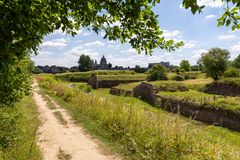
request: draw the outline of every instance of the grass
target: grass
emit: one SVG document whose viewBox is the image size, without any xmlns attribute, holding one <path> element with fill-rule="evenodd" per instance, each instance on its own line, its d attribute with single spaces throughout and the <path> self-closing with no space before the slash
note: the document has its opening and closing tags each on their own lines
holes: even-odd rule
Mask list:
<svg viewBox="0 0 240 160">
<path fill-rule="evenodd" d="M 47 105 L 49 109 L 53 110 L 57 109 L 56 105 L 53 103 L 50 97 L 44 94 L 42 94 L 43 97 L 46 102 L 47 100 Z"/>
<path fill-rule="evenodd" d="M 211 126 L 207 126 L 192 120 L 187 119 L 177 115 L 173 115 L 152 107 L 149 105 L 135 98 L 129 97 L 113 96 L 104 91 L 99 90 L 89 93 L 85 93 L 77 91 L 64 83 L 52 81 L 50 85 L 45 90 L 50 93 L 53 98 L 59 102 L 59 104 L 65 107 L 76 121 L 81 124 L 90 132 L 103 140 L 109 144 L 117 148 L 116 150 L 122 153 L 125 159 L 181 159 L 185 160 L 200 159 L 235 159 L 240 159 L 240 134 L 223 128 Z M 74 94 L 66 101 L 64 101 L 64 94 L 59 92 L 69 92 L 70 89 Z"/>
<path fill-rule="evenodd" d="M 146 77 L 148 77 L 144 74 L 138 74 L 134 75 L 99 75 L 98 74 L 97 79 L 101 81 L 102 80 L 110 80 L 115 81 L 113 80 L 126 81 L 137 80 L 142 81 L 146 80 Z"/>
<path fill-rule="evenodd" d="M 21 116 L 16 120 L 17 122 L 17 126 L 11 123 L 11 127 L 10 125 L 8 131 L 11 136 L 14 136 L 15 140 L 13 144 L 12 142 L 9 147 L 5 148 L 0 148 L 0 159 L 7 160 L 15 159 L 20 160 L 38 160 L 42 159 L 40 152 L 36 144 L 36 131 L 39 124 L 40 123 L 37 117 L 37 115 L 38 115 L 36 106 L 32 99 L 31 95 L 27 97 L 26 97 L 19 103 L 14 107 L 16 108 L 11 108 L 9 109 L 11 114 L 18 114 Z M 12 119 L 11 118 L 10 114 L 8 114 L 8 119 L 6 119 L 4 124 L 6 125 L 8 120 Z M 1 135 L 4 134 L 4 129 L 0 131 Z M 1 108 L 0 114 L 4 114 L 2 109 Z M 16 129 L 16 130 L 17 131 L 13 132 L 10 130 L 13 130 Z"/>
<path fill-rule="evenodd" d="M 62 125 L 66 126 L 67 124 L 67 122 L 62 115 L 63 114 L 59 111 L 54 111 L 53 113 L 54 115 Z"/>
<path fill-rule="evenodd" d="M 71 154 L 67 154 L 60 148 L 59 147 L 59 151 L 57 156 L 59 160 L 71 160 L 72 158 Z"/>
<path fill-rule="evenodd" d="M 86 82 L 91 78 L 93 74 L 100 75 L 132 75 L 137 74 L 133 71 L 129 70 L 94 70 L 96 71 L 80 72 L 64 73 L 60 74 L 56 74 L 55 77 L 58 79 L 66 81 L 75 82 Z"/>
<path fill-rule="evenodd" d="M 169 80 L 165 81 L 159 81 L 147 82 L 151 84 L 152 84 L 156 87 L 158 88 L 162 86 L 184 86 L 190 89 L 198 90 L 205 86 L 205 85 L 210 83 L 213 81 L 209 78 L 204 78 L 206 79 L 196 79 L 192 80 L 178 81 Z M 122 89 L 129 90 L 131 90 L 139 84 L 141 83 L 139 82 L 133 82 L 135 83 L 122 84 L 121 83 L 118 87 Z"/>
<path fill-rule="evenodd" d="M 209 94 L 202 92 L 201 92 L 194 90 L 188 90 L 190 91 L 178 92 L 159 92 L 159 95 L 175 99 L 188 101 L 201 104 L 208 104 L 216 108 L 221 108 L 227 110 L 236 112 L 240 113 L 240 97 L 229 97 L 218 95 Z"/>
</svg>

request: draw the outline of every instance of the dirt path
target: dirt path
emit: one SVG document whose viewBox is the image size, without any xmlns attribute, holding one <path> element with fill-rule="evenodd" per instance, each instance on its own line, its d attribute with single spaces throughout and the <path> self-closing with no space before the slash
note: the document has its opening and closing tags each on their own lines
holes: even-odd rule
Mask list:
<svg viewBox="0 0 240 160">
<path fill-rule="evenodd" d="M 38 144 L 43 154 L 44 159 L 49 160 L 58 160 L 56 159 L 65 160 L 107 160 L 118 159 L 120 158 L 115 158 L 116 156 L 109 155 L 103 154 L 99 147 L 98 143 L 85 133 L 82 128 L 74 124 L 70 117 L 65 110 L 61 108 L 54 102 L 56 107 L 55 109 L 51 109 L 47 106 L 47 102 L 43 98 L 38 92 L 39 89 L 35 80 L 33 85 L 34 89 L 33 94 L 33 99 L 34 99 L 38 107 L 40 119 L 42 123 L 38 130 Z M 60 113 L 66 124 L 62 124 L 54 113 Z"/>
</svg>

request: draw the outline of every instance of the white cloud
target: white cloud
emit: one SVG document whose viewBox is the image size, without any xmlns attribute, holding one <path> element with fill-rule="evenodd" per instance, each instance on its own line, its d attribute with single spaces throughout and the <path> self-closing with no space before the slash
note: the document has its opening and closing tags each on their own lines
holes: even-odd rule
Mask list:
<svg viewBox="0 0 240 160">
<path fill-rule="evenodd" d="M 219 35 L 218 38 L 218 39 L 223 40 L 231 40 L 236 39 L 236 36 L 233 34 L 221 34 L 223 35 Z"/>
<path fill-rule="evenodd" d="M 177 30 L 170 31 L 168 30 L 164 30 L 164 34 L 163 32 L 164 37 L 168 38 L 172 38 L 170 39 L 175 38 L 179 38 L 181 34 L 181 32 Z"/>
<path fill-rule="evenodd" d="M 224 4 L 225 3 L 221 0 L 197 0 L 197 4 L 201 6 L 205 5 L 206 7 L 219 8 L 223 6 Z"/>
<path fill-rule="evenodd" d="M 78 57 L 82 54 L 88 55 L 93 58 L 97 58 L 99 55 L 99 53 L 94 50 L 90 49 L 86 49 L 81 46 L 77 46 L 79 47 L 75 47 L 69 51 L 65 53 L 64 52 L 65 56 L 73 56 L 77 58 L 80 58 Z"/>
<path fill-rule="evenodd" d="M 215 18 L 217 16 L 215 15 L 211 14 L 213 15 L 209 15 L 205 17 L 206 20 Z"/>
<path fill-rule="evenodd" d="M 109 41 L 106 43 L 113 44 L 117 42 L 118 41 Z"/>
<path fill-rule="evenodd" d="M 182 48 L 190 49 L 195 47 L 197 43 L 196 41 L 187 41 L 189 42 L 184 42 L 184 46 Z"/>
<path fill-rule="evenodd" d="M 205 5 L 206 7 L 217 8 L 223 7 L 224 3 L 224 2 L 221 1 L 223 0 L 197 0 L 197 4 L 201 6 Z M 184 8 L 181 3 L 179 7 L 180 9 L 184 9 Z"/>
<path fill-rule="evenodd" d="M 203 52 L 204 53 L 208 52 L 208 50 L 204 49 L 199 49 L 197 50 L 193 50 L 192 53 L 192 55 L 193 53 L 192 58 L 200 58 Z"/>
<path fill-rule="evenodd" d="M 92 47 L 100 46 L 104 46 L 104 43 L 100 41 L 96 40 L 98 41 L 89 42 L 84 44 L 84 46 L 94 46 Z"/>
<path fill-rule="evenodd" d="M 41 45 L 40 43 L 40 48 L 44 48 L 57 47 L 55 48 L 60 47 L 61 48 L 66 46 L 69 40 L 64 38 L 59 38 L 61 39 L 54 39 L 50 41 L 44 41 Z"/>
<path fill-rule="evenodd" d="M 240 41 L 238 44 L 234 45 L 230 48 L 232 51 L 240 52 Z"/>
<path fill-rule="evenodd" d="M 122 53 L 137 53 L 135 49 L 130 48 L 130 49 L 119 51 Z"/>
<path fill-rule="evenodd" d="M 92 34 L 89 32 L 85 32 L 84 31 L 83 36 L 87 36 Z"/>
<path fill-rule="evenodd" d="M 111 44 L 107 46 L 109 47 L 107 48 L 119 49 L 120 48 L 120 44 L 116 45 L 112 44 L 114 45 Z"/>
</svg>

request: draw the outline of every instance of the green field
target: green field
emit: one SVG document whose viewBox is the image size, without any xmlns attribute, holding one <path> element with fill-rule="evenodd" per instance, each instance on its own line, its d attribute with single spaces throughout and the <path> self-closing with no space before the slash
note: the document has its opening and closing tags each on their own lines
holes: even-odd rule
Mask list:
<svg viewBox="0 0 240 160">
<path fill-rule="evenodd" d="M 109 94 L 106 89 L 102 90 L 98 90 L 88 93 L 82 92 L 75 88 L 71 88 L 67 83 L 41 78 L 40 83 L 44 90 L 48 93 L 72 114 L 73 118 L 84 126 L 91 133 L 109 144 L 116 144 L 116 151 L 123 154 L 126 159 L 190 159 L 188 160 L 197 159 L 240 159 L 240 137 L 239 133 L 230 131 L 220 127 L 208 126 L 198 122 L 184 118 L 178 115 L 174 115 L 153 107 L 135 98 L 129 97 L 114 96 Z"/>
<path fill-rule="evenodd" d="M 134 81 L 134 80 L 138 81 L 142 81 L 146 80 L 146 77 L 148 77 L 144 74 L 138 74 L 134 75 L 99 75 L 98 74 L 97 79 L 101 81 L 102 80 L 110 80 L 115 81 L 113 80 L 126 81 Z"/>
<path fill-rule="evenodd" d="M 92 75 L 96 74 L 97 75 L 133 75 L 137 74 L 133 71 L 127 70 L 94 70 L 96 71 L 80 72 L 75 72 L 67 73 L 57 74 L 54 76 L 58 79 L 66 81 L 77 82 L 87 82 L 92 76 Z"/>
<path fill-rule="evenodd" d="M 202 92 L 201 92 L 194 90 L 188 90 L 190 91 L 178 92 L 159 92 L 158 94 L 164 97 L 167 97 L 172 99 L 183 100 L 200 104 L 207 104 L 211 106 L 211 107 L 220 108 L 231 111 L 235 112 L 240 113 L 240 97 L 234 97 L 217 95 L 209 94 Z"/>
<path fill-rule="evenodd" d="M 196 90 L 200 89 L 205 86 L 205 85 L 210 83 L 214 81 L 211 80 L 213 79 L 207 78 L 203 79 L 197 79 L 181 81 L 175 81 L 171 80 L 165 81 L 161 81 L 147 82 L 158 88 L 162 86 L 170 86 L 168 87 L 177 86 L 184 86 L 190 89 L 196 89 Z M 142 82 L 134 82 L 136 83 L 120 84 L 118 87 L 122 89 L 129 90 L 131 90 L 139 84 Z"/>
</svg>

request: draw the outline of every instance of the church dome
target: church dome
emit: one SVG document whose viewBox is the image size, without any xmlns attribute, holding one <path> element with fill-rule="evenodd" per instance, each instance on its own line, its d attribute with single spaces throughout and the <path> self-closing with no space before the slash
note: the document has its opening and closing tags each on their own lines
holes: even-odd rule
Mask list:
<svg viewBox="0 0 240 160">
<path fill-rule="evenodd" d="M 103 57 L 101 59 L 100 64 L 107 64 L 107 61 L 105 57 L 104 58 L 104 54 Z"/>
</svg>

